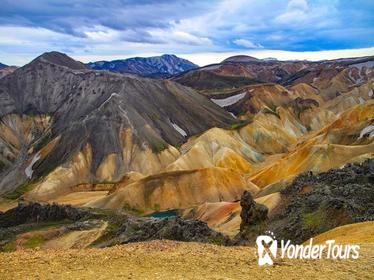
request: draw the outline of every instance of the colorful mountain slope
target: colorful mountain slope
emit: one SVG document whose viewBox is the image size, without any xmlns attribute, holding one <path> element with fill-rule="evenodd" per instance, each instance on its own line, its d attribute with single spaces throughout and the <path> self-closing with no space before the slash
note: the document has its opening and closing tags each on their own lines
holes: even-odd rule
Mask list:
<svg viewBox="0 0 374 280">
<path fill-rule="evenodd" d="M 0 194 L 14 189 L 23 184 L 29 184 L 30 178 L 38 187 L 36 193 L 41 194 L 64 193 L 64 189 L 82 183 L 90 183 L 104 181 L 118 181 L 129 171 L 139 171 L 147 175 L 160 171 L 179 156 L 178 150 L 172 146 L 185 141 L 187 137 L 204 131 L 214 126 L 222 127 L 231 125 L 236 122 L 227 112 L 192 90 L 170 81 L 155 80 L 87 69 L 85 65 L 72 59 L 61 53 L 51 52 L 43 55 L 0 80 L 0 112 L 2 120 L 3 134 L 1 138 L 2 144 L 5 148 L 1 150 L 2 176 L 0 182 Z M 35 120 L 41 119 L 47 124 L 41 129 L 34 127 L 30 132 L 22 130 Z M 18 130 L 27 135 L 20 137 L 15 136 Z M 18 148 L 8 141 L 19 141 Z M 37 180 L 42 176 L 46 178 L 42 182 Z"/>
</svg>

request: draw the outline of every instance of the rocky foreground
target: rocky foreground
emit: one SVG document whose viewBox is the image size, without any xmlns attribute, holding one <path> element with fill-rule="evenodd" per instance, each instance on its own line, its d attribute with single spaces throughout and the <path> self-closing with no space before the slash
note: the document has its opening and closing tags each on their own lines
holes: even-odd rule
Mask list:
<svg viewBox="0 0 374 280">
<path fill-rule="evenodd" d="M 360 163 L 348 164 L 344 167 L 339 169 L 330 169 L 329 171 L 317 174 L 310 172 L 299 175 L 294 181 L 281 191 L 282 199 L 282 210 L 277 213 L 270 220 L 270 230 L 274 232 L 278 238 L 289 239 L 297 243 L 301 243 L 318 234 L 342 225 L 374 220 L 374 160 L 370 159 Z"/>
<path fill-rule="evenodd" d="M 0 274 L 2 279 L 302 279 L 317 279 L 371 279 L 374 274 L 374 244 L 361 245 L 360 256 L 358 260 L 279 260 L 272 266 L 260 267 L 257 263 L 256 250 L 252 247 L 226 247 L 214 245 L 193 243 L 186 243 L 171 241 L 152 241 L 144 243 L 136 243 L 101 249 L 75 250 L 19 251 L 12 253 L 0 253 L 0 264 L 7 264 L 0 267 Z"/>
</svg>

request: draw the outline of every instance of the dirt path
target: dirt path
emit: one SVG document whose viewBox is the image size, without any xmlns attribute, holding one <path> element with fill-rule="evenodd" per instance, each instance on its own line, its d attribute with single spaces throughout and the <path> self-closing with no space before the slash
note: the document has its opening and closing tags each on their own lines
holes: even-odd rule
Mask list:
<svg viewBox="0 0 374 280">
<path fill-rule="evenodd" d="M 314 279 L 373 279 L 374 273 L 374 244 L 367 244 L 362 246 L 359 260 L 316 260 L 310 261 L 293 260 L 277 261 L 273 267 L 258 267 L 255 249 L 246 247 L 224 247 L 191 243 L 184 243 L 168 241 L 153 241 L 149 242 L 125 245 L 102 249 L 29 251 L 20 251 L 12 253 L 0 253 L 0 279 L 141 279 Z"/>
</svg>

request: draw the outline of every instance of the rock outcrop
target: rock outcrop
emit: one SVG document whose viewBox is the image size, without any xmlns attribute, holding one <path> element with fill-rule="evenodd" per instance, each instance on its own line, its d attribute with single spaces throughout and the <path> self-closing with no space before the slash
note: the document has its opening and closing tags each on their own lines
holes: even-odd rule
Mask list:
<svg viewBox="0 0 374 280">
<path fill-rule="evenodd" d="M 374 160 L 367 160 L 361 163 L 347 164 L 343 169 L 332 169 L 326 172 L 318 174 L 314 174 L 310 172 L 300 175 L 287 187 L 281 192 L 282 196 L 283 206 L 279 206 L 278 213 L 269 222 L 270 228 L 275 234 L 277 238 L 286 240 L 290 239 L 292 242 L 301 243 L 314 236 L 338 226 L 346 224 L 368 221 L 374 221 Z"/>
<path fill-rule="evenodd" d="M 92 215 L 87 211 L 72 207 L 73 206 L 65 205 L 49 204 L 31 203 L 20 201 L 17 207 L 9 210 L 4 213 L 0 213 L 0 228 L 5 228 L 19 225 L 27 223 L 35 223 L 51 221 L 61 221 L 66 219 L 72 221 L 77 221 L 85 217 L 87 218 Z"/>
<path fill-rule="evenodd" d="M 109 246 L 111 245 L 159 239 L 165 239 L 181 241 L 187 241 L 209 243 L 224 245 L 229 243 L 229 239 L 224 235 L 209 228 L 205 222 L 190 220 L 185 220 L 179 217 L 169 217 L 164 219 L 144 218 L 143 219 L 137 218 L 131 218 L 124 222 L 118 230 L 114 234 L 115 237 L 107 243 L 102 244 L 101 246 Z"/>
<path fill-rule="evenodd" d="M 267 227 L 267 222 L 268 208 L 265 206 L 254 201 L 251 194 L 247 191 L 243 193 L 240 201 L 241 211 L 240 215 L 241 219 L 240 230 L 239 234 L 234 238 L 234 244 L 254 244 L 255 241 L 258 235 L 264 233 Z"/>
<path fill-rule="evenodd" d="M 267 218 L 268 210 L 266 206 L 257 203 L 253 200 L 252 196 L 249 192 L 245 191 L 242 196 L 240 201 L 240 205 L 242 209 L 240 216 L 241 216 L 242 221 L 240 226 L 240 230 L 243 231 L 245 230 L 252 225 L 257 225 L 263 223 Z"/>
</svg>

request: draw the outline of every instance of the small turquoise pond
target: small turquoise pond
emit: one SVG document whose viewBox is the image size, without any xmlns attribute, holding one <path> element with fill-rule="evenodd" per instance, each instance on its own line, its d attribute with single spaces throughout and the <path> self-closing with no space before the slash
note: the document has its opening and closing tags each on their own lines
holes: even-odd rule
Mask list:
<svg viewBox="0 0 374 280">
<path fill-rule="evenodd" d="M 156 212 L 152 213 L 148 215 L 147 216 L 147 217 L 151 217 L 160 219 L 162 218 L 173 217 L 178 216 L 178 214 L 176 210 L 166 210 L 168 211 Z"/>
</svg>

